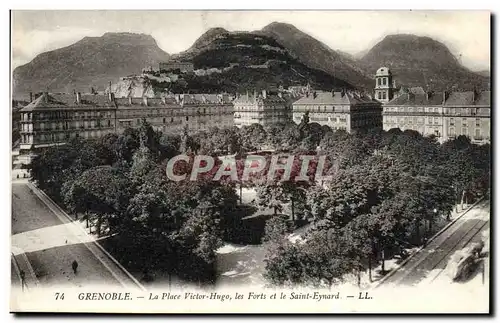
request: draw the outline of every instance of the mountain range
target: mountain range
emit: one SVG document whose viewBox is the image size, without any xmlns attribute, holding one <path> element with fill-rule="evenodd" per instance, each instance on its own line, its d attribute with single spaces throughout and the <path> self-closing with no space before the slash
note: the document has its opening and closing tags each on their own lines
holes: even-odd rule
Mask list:
<svg viewBox="0 0 500 323">
<path fill-rule="evenodd" d="M 100 37 L 87 37 L 69 46 L 40 54 L 27 64 L 17 67 L 13 72 L 13 94 L 17 95 L 33 91 L 69 92 L 75 90 L 85 92 L 95 89 L 104 89 L 109 82 L 116 82 L 121 77 L 138 74 L 146 67 L 158 68 L 158 63 L 172 59 L 192 61 L 196 70 L 213 71 L 205 74 L 188 75 L 182 79 L 181 86 L 169 89 L 175 91 L 236 92 L 267 87 L 310 84 L 315 88 L 328 90 L 334 88 L 356 88 L 370 91 L 374 85 L 374 73 L 381 66 L 388 66 L 393 72 L 397 85 L 418 86 L 435 90 L 485 88 L 489 87 L 490 78 L 485 74 L 475 73 L 461 65 L 445 45 L 431 38 L 400 34 L 387 36 L 373 47 L 359 55 L 350 55 L 333 49 L 290 24 L 274 22 L 259 30 L 248 32 L 231 32 L 221 28 L 210 29 L 198 38 L 187 51 L 171 55 L 159 48 L 153 37 L 143 34 L 121 33 L 107 33 Z"/>
</svg>

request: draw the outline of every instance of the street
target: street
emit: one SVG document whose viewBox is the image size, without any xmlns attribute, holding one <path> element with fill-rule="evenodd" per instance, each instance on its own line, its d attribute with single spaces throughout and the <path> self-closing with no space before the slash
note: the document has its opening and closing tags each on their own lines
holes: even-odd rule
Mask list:
<svg viewBox="0 0 500 323">
<path fill-rule="evenodd" d="M 12 182 L 12 251 L 21 268 L 28 274 L 31 266 L 40 286 L 52 286 L 85 287 L 94 285 L 119 286 L 133 286 L 134 282 L 126 273 L 95 245 L 93 238 L 82 230 L 80 223 L 75 223 L 64 217 L 53 202 L 45 197 L 35 194 L 26 182 Z M 78 263 L 77 274 L 73 273 L 71 265 L 75 259 Z M 13 280 L 19 279 L 13 271 Z"/>
<path fill-rule="evenodd" d="M 454 223 L 444 232 L 433 240 L 423 249 L 392 275 L 381 284 L 385 286 L 392 284 L 397 285 L 416 285 L 424 282 L 429 283 L 433 282 L 438 278 L 452 281 L 443 272 L 452 254 L 470 244 L 481 240 L 481 233 L 486 230 L 489 230 L 490 206 L 490 201 L 482 201 L 465 214 Z"/>
</svg>

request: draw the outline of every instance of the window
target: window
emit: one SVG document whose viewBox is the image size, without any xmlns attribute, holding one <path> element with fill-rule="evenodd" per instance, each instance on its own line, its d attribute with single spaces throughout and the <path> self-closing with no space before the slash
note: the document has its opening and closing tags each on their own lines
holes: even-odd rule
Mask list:
<svg viewBox="0 0 500 323">
<path fill-rule="evenodd" d="M 481 123 L 479 118 L 477 118 L 476 121 L 476 127 L 480 127 Z"/>
<path fill-rule="evenodd" d="M 476 138 L 480 138 L 481 136 L 481 129 L 475 129 L 475 136 Z"/>
<path fill-rule="evenodd" d="M 382 92 L 382 99 L 386 99 L 386 92 Z"/>
<path fill-rule="evenodd" d="M 187 115 L 185 118 L 186 121 L 189 121 L 189 117 Z"/>
<path fill-rule="evenodd" d="M 468 135 L 468 133 L 467 128 L 462 128 L 462 135 Z"/>
<path fill-rule="evenodd" d="M 111 120 L 108 120 L 108 127 L 112 126 L 111 125 Z"/>
<path fill-rule="evenodd" d="M 463 118 L 462 120 L 462 124 L 463 126 L 467 126 L 467 118 Z"/>
<path fill-rule="evenodd" d="M 449 126 L 453 126 L 455 124 L 454 119 L 455 118 L 450 118 L 449 124 L 451 125 Z"/>
<path fill-rule="evenodd" d="M 455 131 L 454 127 L 450 127 L 449 130 L 449 136 L 455 136 Z"/>
<path fill-rule="evenodd" d="M 382 99 L 382 97 L 381 92 L 378 92 L 378 99 Z"/>
<path fill-rule="evenodd" d="M 434 120 L 434 124 L 439 124 L 439 118 L 435 117 Z"/>
<path fill-rule="evenodd" d="M 166 122 L 166 118 L 163 118 L 163 122 L 165 125 Z"/>
</svg>

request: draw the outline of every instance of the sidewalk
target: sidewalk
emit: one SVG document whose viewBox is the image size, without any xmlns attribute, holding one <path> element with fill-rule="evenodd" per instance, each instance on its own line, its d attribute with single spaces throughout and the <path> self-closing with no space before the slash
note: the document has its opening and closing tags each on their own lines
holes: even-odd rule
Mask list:
<svg viewBox="0 0 500 323">
<path fill-rule="evenodd" d="M 87 233 L 84 224 L 74 220 L 63 210 L 42 191 L 36 187 L 31 183 L 27 183 L 28 186 L 33 192 L 57 217 L 62 223 L 67 225 L 68 228 L 77 239 L 88 248 L 88 249 L 104 266 L 120 284 L 127 288 L 129 288 L 145 290 L 145 289 L 120 263 L 115 259 L 96 241 L 95 237 Z"/>
<path fill-rule="evenodd" d="M 24 272 L 24 281 L 26 289 L 34 289 L 39 286 L 39 282 L 33 269 L 25 253 L 20 249 L 16 247 L 12 246 L 11 261 L 14 271 L 10 273 L 13 277 L 17 282 L 17 287 L 21 287 L 22 280 L 21 276 L 21 272 Z"/>
</svg>

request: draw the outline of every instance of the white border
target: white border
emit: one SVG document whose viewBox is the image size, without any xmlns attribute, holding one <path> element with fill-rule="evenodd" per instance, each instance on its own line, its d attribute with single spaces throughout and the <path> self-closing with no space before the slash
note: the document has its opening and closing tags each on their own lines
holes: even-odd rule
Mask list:
<svg viewBox="0 0 500 323">
<path fill-rule="evenodd" d="M 2 270 L 1 300 L 3 319 L 14 320 L 14 316 L 8 313 L 10 285 L 10 266 L 7 260 L 10 254 L 10 214 L 11 210 L 10 179 L 10 154 L 6 152 L 10 151 L 10 94 L 9 90 L 10 76 L 9 66 L 10 58 L 10 44 L 9 40 L 10 30 L 8 9 L 136 9 L 140 10 L 149 9 L 272 9 L 353 9 L 361 10 L 366 9 L 376 10 L 387 9 L 432 9 L 491 10 L 496 14 L 500 13 L 498 1 L 475 0 L 471 1 L 447 1 L 423 0 L 410 2 L 381 0 L 377 1 L 364 1 L 354 0 L 339 2 L 309 0 L 305 1 L 289 0 L 279 5 L 266 0 L 255 0 L 250 2 L 222 1 L 182 1 L 174 2 L 141 0 L 143 1 L 119 1 L 120 6 L 113 5 L 109 2 L 91 0 L 76 2 L 46 0 L 41 2 L 37 1 L 10 0 L 2 2 L 2 22 L 1 43 L 5 45 L 0 53 L 2 58 L 0 68 L 2 79 L 1 89 L 5 104 L 3 116 L 0 120 L 4 135 L 0 137 L 1 149 L 4 153 L 1 166 L 3 170 L 1 183 L 2 191 L 0 203 L 3 207 L 4 221 L 8 221 L 8 225 L 2 224 L 4 236 L 1 255 L 4 260 Z M 65 320 L 69 319 L 77 321 L 87 319 L 100 322 L 107 318 L 81 317 L 62 317 L 58 319 Z M 351 317 L 322 317 L 329 320 L 366 320 L 367 316 Z M 142 319 L 137 317 L 116 317 L 121 322 Z M 53 320 L 55 317 L 32 317 L 27 320 Z M 221 317 L 203 317 L 207 320 L 219 321 Z M 500 221 L 496 219 L 494 231 L 497 234 Z M 494 200 L 500 201 L 500 192 L 496 191 Z M 497 280 L 499 270 L 498 266 L 493 266 Z M 278 318 L 266 318 L 258 317 L 254 320 L 269 320 Z M 156 319 L 175 319 L 178 317 L 158 317 Z M 422 317 L 421 319 L 430 320 L 437 320 L 437 318 Z M 498 35 L 494 32 L 493 37 L 498 43 Z M 370 318 L 383 321 L 388 318 Z M 495 131 L 494 145 L 496 146 L 497 140 Z M 188 321 L 194 320 L 196 318 L 183 318 Z M 495 120 L 500 112 L 494 112 Z M 492 75 L 496 75 L 496 69 L 491 71 Z M 497 84 L 492 92 L 497 93 Z M 495 127 L 499 124 L 498 120 L 494 121 Z M 226 319 L 235 320 L 234 316 Z M 497 235 L 495 241 L 499 240 Z M 454 7 L 449 7 L 450 3 Z"/>
</svg>

